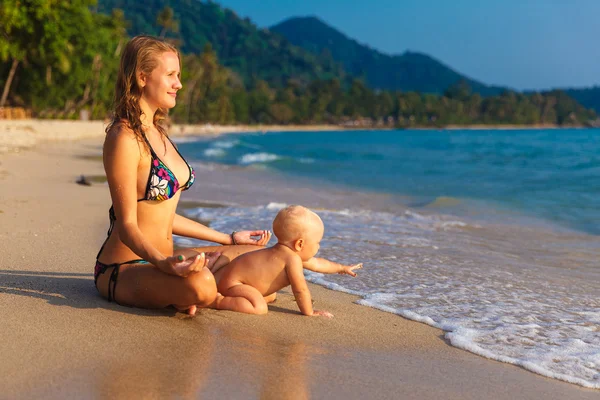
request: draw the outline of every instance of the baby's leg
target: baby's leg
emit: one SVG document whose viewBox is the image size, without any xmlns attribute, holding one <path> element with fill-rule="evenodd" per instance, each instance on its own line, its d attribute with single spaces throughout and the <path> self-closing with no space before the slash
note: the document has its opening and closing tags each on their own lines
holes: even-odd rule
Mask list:
<svg viewBox="0 0 600 400">
<path fill-rule="evenodd" d="M 237 284 L 221 292 L 221 296 L 217 295 L 217 299 L 214 304 L 214 307 L 221 310 L 228 310 L 251 314 L 266 314 L 268 311 L 267 303 L 261 293 L 255 288 L 249 285 L 243 284 Z"/>
</svg>

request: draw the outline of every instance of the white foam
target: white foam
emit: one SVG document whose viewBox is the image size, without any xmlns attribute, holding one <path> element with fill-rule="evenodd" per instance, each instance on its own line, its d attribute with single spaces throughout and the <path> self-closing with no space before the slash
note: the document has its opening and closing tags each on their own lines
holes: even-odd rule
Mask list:
<svg viewBox="0 0 600 400">
<path fill-rule="evenodd" d="M 186 136 L 184 137 L 180 136 L 176 136 L 171 138 L 172 141 L 177 144 L 188 143 L 193 143 L 203 141 L 207 140 L 206 139 L 202 137 L 196 136 Z"/>
<path fill-rule="evenodd" d="M 464 228 L 468 226 L 465 222 L 459 221 L 440 221 L 442 222 L 437 222 L 433 225 L 438 229 L 446 229 L 459 227 L 460 228 Z"/>
<path fill-rule="evenodd" d="M 265 207 L 267 208 L 265 209 L 278 211 L 288 206 L 287 205 L 286 203 L 281 203 L 271 202 Z"/>
<path fill-rule="evenodd" d="M 239 140 L 218 140 L 211 143 L 212 146 L 218 148 L 227 149 L 231 148 L 235 146 L 239 143 Z"/>
<path fill-rule="evenodd" d="M 203 153 L 206 157 L 221 157 L 225 156 L 226 152 L 222 149 L 218 148 L 208 148 L 210 149 L 206 149 Z"/>
<path fill-rule="evenodd" d="M 365 262 L 356 279 L 335 275 L 324 275 L 306 271 L 307 280 L 332 289 L 360 296 L 359 304 L 389 312 L 442 329 L 452 345 L 488 358 L 517 365 L 539 374 L 590 388 L 600 388 L 600 298 L 596 281 L 579 278 L 574 274 L 555 276 L 546 265 L 529 262 L 513 254 L 517 249 L 504 243 L 497 244 L 485 238 L 484 232 L 464 230 L 466 223 L 435 214 L 429 215 L 401 211 L 397 214 L 356 209 L 317 210 L 326 227 L 319 256 L 346 264 Z M 263 206 L 245 207 L 234 205 L 223 208 L 202 208 L 186 211 L 192 215 L 211 222 L 211 227 L 225 232 L 245 227 L 268 228 L 278 210 L 288 204 L 273 201 Z M 526 249 L 534 245 L 524 236 L 522 246 Z"/>
<path fill-rule="evenodd" d="M 246 154 L 239 158 L 238 162 L 244 165 L 258 163 L 264 163 L 274 161 L 279 159 L 280 157 L 274 154 L 262 152 L 257 153 L 252 153 Z"/>
</svg>

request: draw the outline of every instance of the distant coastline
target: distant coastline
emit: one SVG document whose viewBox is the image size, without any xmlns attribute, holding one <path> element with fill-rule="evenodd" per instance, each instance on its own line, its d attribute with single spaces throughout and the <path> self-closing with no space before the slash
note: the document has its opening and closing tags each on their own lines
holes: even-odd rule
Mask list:
<svg viewBox="0 0 600 400">
<path fill-rule="evenodd" d="M 46 142 L 69 141 L 101 137 L 105 135 L 106 122 L 102 120 L 83 121 L 79 120 L 29 119 L 0 120 L 0 153 L 13 152 L 33 147 L 40 143 Z M 225 125 L 203 124 L 172 124 L 169 129 L 169 134 L 173 136 L 187 136 L 198 135 L 215 136 L 230 133 L 280 131 L 324 131 L 341 130 L 345 128 L 335 125 Z"/>
<path fill-rule="evenodd" d="M 447 125 L 438 129 L 451 130 L 526 130 L 533 129 L 531 130 L 542 129 L 562 129 L 585 128 L 589 128 L 583 125 L 571 126 L 563 126 L 555 124 L 537 124 L 529 125 L 507 124 L 492 124 L 488 125 L 482 124 L 474 124 L 470 125 Z M 429 128 L 425 127 L 420 129 L 437 129 L 435 128 Z"/>
<path fill-rule="evenodd" d="M 25 119 L 17 120 L 0 120 L 0 153 L 15 151 L 32 147 L 41 142 L 50 141 L 62 141 L 77 140 L 96 137 L 101 137 L 105 135 L 106 122 L 101 120 L 84 121 L 76 120 Z M 437 127 L 431 126 L 414 126 L 401 128 L 386 126 L 347 126 L 328 124 L 302 125 L 226 125 L 204 124 L 172 124 L 169 130 L 170 135 L 175 136 L 203 135 L 214 136 L 230 133 L 288 131 L 320 131 L 361 130 L 400 130 L 405 129 L 428 130 L 516 130 L 539 129 L 564 129 L 589 128 L 586 126 L 562 126 L 554 124 L 521 125 L 509 124 L 499 124 L 449 125 Z"/>
</svg>

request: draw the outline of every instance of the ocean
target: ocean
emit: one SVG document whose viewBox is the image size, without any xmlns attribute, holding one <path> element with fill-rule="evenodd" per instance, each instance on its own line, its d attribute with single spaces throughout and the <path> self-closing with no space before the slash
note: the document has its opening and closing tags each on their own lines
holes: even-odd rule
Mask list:
<svg viewBox="0 0 600 400">
<path fill-rule="evenodd" d="M 591 388 L 600 388 L 600 146 L 600 129 L 544 129 L 536 130 L 391 130 L 251 133 L 226 135 L 211 138 L 189 136 L 177 139 L 180 150 L 197 170 L 197 183 L 182 196 L 184 213 L 224 232 L 243 229 L 268 229 L 277 211 L 288 204 L 303 204 L 318 213 L 325 223 L 325 234 L 318 256 L 348 264 L 365 263 L 357 278 L 306 272 L 307 281 L 361 297 L 358 303 L 443 329 L 450 344 L 488 358 L 520 366 L 535 373 Z M 176 237 L 179 246 L 199 246 L 204 242 Z"/>
</svg>

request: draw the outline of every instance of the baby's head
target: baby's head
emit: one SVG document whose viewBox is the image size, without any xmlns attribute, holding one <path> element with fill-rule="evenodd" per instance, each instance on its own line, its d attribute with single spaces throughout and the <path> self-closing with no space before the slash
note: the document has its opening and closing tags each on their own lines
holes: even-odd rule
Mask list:
<svg viewBox="0 0 600 400">
<path fill-rule="evenodd" d="M 286 245 L 299 254 L 304 262 L 315 256 L 319 249 L 319 245 L 324 233 L 324 226 L 322 221 L 319 216 L 315 213 L 302 206 L 296 205 L 291 205 L 279 211 L 273 222 L 273 233 L 277 238 L 279 243 Z"/>
</svg>

